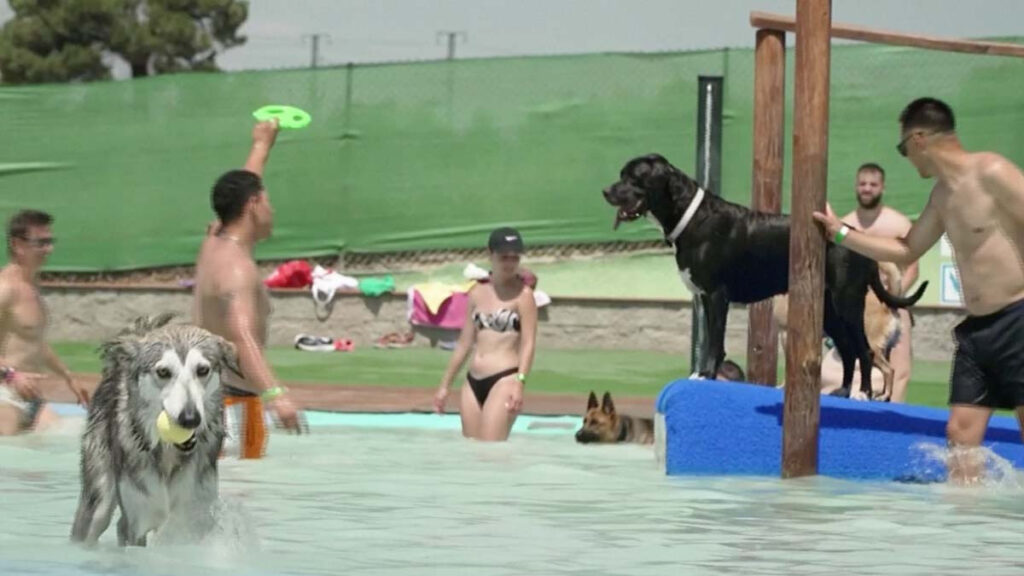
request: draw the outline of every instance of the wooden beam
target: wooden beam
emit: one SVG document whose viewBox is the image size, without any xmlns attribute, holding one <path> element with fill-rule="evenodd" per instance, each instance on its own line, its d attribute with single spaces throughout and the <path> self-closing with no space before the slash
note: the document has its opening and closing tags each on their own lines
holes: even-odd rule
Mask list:
<svg viewBox="0 0 1024 576">
<path fill-rule="evenodd" d="M 757 30 L 756 37 L 754 83 L 753 171 L 751 207 L 755 210 L 777 213 L 781 211 L 784 151 L 785 85 L 785 33 L 777 30 Z M 773 317 L 773 305 L 770 299 L 751 305 L 748 310 L 748 330 L 747 375 L 750 382 L 775 386 L 778 379 L 778 330 Z"/>
<path fill-rule="evenodd" d="M 797 0 L 792 177 L 792 192 L 786 382 L 784 408 L 782 477 L 789 478 L 816 474 L 818 461 L 818 432 L 820 405 L 820 380 L 823 314 L 825 240 L 811 213 L 825 210 L 827 183 L 831 0 Z"/>
<path fill-rule="evenodd" d="M 1024 45 L 1006 43 L 952 39 L 923 35 L 909 34 L 842 24 L 832 24 L 831 29 L 831 37 L 874 43 L 944 51 L 1019 57 L 1024 57 Z M 760 29 L 769 29 L 790 32 L 797 32 L 797 23 L 793 17 L 754 11 L 750 15 L 750 22 L 753 27 Z"/>
</svg>

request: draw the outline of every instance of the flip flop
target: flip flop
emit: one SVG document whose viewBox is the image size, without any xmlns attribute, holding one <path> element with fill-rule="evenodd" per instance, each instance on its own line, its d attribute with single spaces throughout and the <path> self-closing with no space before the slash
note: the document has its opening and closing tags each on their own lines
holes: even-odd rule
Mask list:
<svg viewBox="0 0 1024 576">
<path fill-rule="evenodd" d="M 314 336 L 305 334 L 298 334 L 294 340 L 294 348 L 305 351 L 318 351 L 322 352 L 335 350 L 336 343 L 331 338 Z"/>
<path fill-rule="evenodd" d="M 392 341 L 388 343 L 388 348 L 404 348 L 409 346 L 415 338 L 415 332 L 410 332 L 405 334 L 396 334 Z"/>
</svg>

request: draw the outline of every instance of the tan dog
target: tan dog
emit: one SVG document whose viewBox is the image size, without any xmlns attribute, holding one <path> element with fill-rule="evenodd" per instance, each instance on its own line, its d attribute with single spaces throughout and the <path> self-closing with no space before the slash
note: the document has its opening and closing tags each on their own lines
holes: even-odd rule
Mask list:
<svg viewBox="0 0 1024 576">
<path fill-rule="evenodd" d="M 652 418 L 642 418 L 619 414 L 616 411 L 610 393 L 605 392 L 600 406 L 595 394 L 592 390 L 589 396 L 587 408 L 582 428 L 575 435 L 576 441 L 580 443 L 619 443 L 626 442 L 644 444 L 653 444 L 654 438 L 654 424 Z"/>
<path fill-rule="evenodd" d="M 894 379 L 894 370 L 888 360 L 891 351 L 901 337 L 901 324 L 897 310 L 890 308 L 880 301 L 873 291 L 868 291 L 865 300 L 865 330 L 870 348 L 873 354 L 873 365 L 881 371 L 883 376 L 883 391 L 872 399 L 886 401 L 891 397 Z M 902 292 L 901 288 L 902 276 L 898 266 L 889 262 L 878 262 L 879 270 L 886 287 L 891 293 L 898 294 Z M 778 295 L 773 298 L 773 313 L 784 346 L 788 315 L 788 295 Z"/>
</svg>

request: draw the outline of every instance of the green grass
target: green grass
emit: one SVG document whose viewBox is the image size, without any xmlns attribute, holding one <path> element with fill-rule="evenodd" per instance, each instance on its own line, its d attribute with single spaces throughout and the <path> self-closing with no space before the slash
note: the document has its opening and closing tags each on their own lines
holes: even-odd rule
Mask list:
<svg viewBox="0 0 1024 576">
<path fill-rule="evenodd" d="M 527 255 L 522 265 L 535 273 L 540 281 L 537 288 L 554 297 L 588 297 L 687 300 L 692 296 L 680 282 L 671 254 L 638 253 L 606 255 L 599 258 L 550 262 L 541 260 L 533 261 Z M 404 291 L 409 287 L 418 283 L 432 281 L 453 284 L 460 284 L 466 281 L 462 274 L 465 263 L 460 262 L 437 267 L 429 271 L 399 272 L 392 274 L 398 291 Z M 474 263 L 487 269 L 489 265 L 485 259 L 479 259 Z"/>
<path fill-rule="evenodd" d="M 532 258 L 527 253 L 522 264 L 537 274 L 539 282 L 538 288 L 553 297 L 592 297 L 638 299 L 690 300 L 692 296 L 678 279 L 678 273 L 671 253 L 662 252 L 656 253 L 638 253 L 605 254 L 599 257 L 552 261 L 542 258 Z M 418 271 L 399 271 L 391 273 L 398 292 L 403 292 L 413 285 L 423 282 L 435 281 L 450 284 L 463 284 L 463 268 L 467 262 L 458 262 Z M 950 258 L 942 256 L 940 246 L 936 245 L 920 259 L 920 281 L 928 280 L 930 284 L 918 306 L 939 306 L 942 281 L 940 272 L 942 264 L 951 262 Z M 486 259 L 476 259 L 474 263 L 486 269 L 490 266 Z"/>
<path fill-rule="evenodd" d="M 609 391 L 615 396 L 656 396 L 666 383 L 690 374 L 688 353 L 673 354 L 661 352 L 622 350 L 539 350 L 528 386 L 530 391 L 568 394 Z M 433 387 L 437 385 L 450 357 L 450 351 L 420 348 L 382 350 L 370 348 L 347 353 L 313 353 L 284 348 L 273 348 L 268 351 L 269 359 L 280 378 L 285 381 L 343 385 Z M 949 363 L 916 361 L 913 368 L 913 378 L 908 393 L 908 403 L 945 407 L 948 391 Z M 95 343 L 63 342 L 54 344 L 55 350 L 74 372 L 99 373 L 100 366 Z M 736 361 L 744 365 L 743 359 L 736 357 Z"/>
</svg>

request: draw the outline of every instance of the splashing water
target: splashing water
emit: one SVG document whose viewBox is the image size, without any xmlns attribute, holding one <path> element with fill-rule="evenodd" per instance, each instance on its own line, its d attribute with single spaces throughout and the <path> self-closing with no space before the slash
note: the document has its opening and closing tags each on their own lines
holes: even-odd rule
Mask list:
<svg viewBox="0 0 1024 576">
<path fill-rule="evenodd" d="M 999 455 L 989 448 L 983 446 L 967 448 L 961 447 L 952 448 L 935 443 L 921 442 L 912 446 L 911 472 L 898 480 L 907 482 L 918 483 L 945 482 L 947 478 L 947 471 L 951 461 L 955 459 L 962 461 L 972 461 L 980 463 L 982 474 L 978 481 L 971 484 L 993 488 L 1010 489 L 1024 489 L 1024 475 L 1014 467 L 1012 463 Z"/>
</svg>

